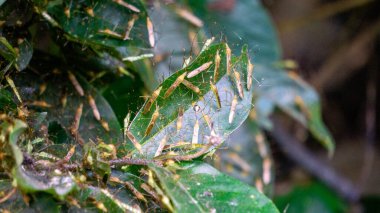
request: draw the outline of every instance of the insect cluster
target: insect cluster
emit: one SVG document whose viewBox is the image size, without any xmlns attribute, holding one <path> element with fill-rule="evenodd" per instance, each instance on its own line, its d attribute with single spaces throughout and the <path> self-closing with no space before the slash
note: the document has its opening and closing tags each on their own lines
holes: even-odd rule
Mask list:
<svg viewBox="0 0 380 213">
<path fill-rule="evenodd" d="M 182 85 L 196 94 L 199 100 L 203 100 L 206 94 L 208 89 L 210 89 L 214 97 L 216 104 L 216 111 L 220 111 L 225 106 L 230 106 L 227 120 L 230 125 L 234 122 L 239 99 L 244 99 L 244 90 L 243 85 L 246 85 L 246 90 L 250 90 L 252 86 L 253 72 L 253 67 L 247 55 L 246 68 L 247 83 L 243 83 L 240 73 L 236 70 L 235 63 L 232 62 L 231 50 L 227 44 L 221 46 L 222 48 L 217 50 L 214 59 L 205 61 L 198 67 L 190 69 L 189 66 L 178 72 L 171 77 L 172 83 L 168 85 L 164 83 L 156 89 L 148 99 L 139 114 L 137 116 L 140 120 L 142 116 L 150 121 L 146 124 L 138 124 L 141 125 L 147 125 L 144 133 L 142 137 L 135 137 L 136 130 L 130 130 L 134 123 L 125 123 L 125 138 L 128 138 L 141 155 L 143 151 L 140 139 L 147 138 L 152 132 L 153 128 L 163 115 L 168 113 L 161 110 L 166 106 L 160 106 L 174 94 L 173 100 L 178 97 L 178 93 L 173 93 Z M 174 144 L 166 145 L 168 141 L 168 134 L 165 134 L 158 143 L 158 147 L 154 155 L 155 158 L 169 158 L 177 160 L 190 160 L 205 153 L 214 145 L 220 145 L 222 137 L 217 134 L 210 116 L 204 113 L 197 104 L 192 102 L 194 113 L 201 112 L 203 117 L 210 129 L 211 135 L 207 137 L 208 141 L 206 144 L 199 144 L 200 122 L 196 118 L 193 124 L 191 142 L 178 141 Z M 233 93 L 230 104 L 222 104 L 221 98 L 217 82 L 224 76 L 224 72 L 226 72 L 227 77 L 233 86 Z M 162 152 L 165 150 L 170 150 L 175 147 L 182 147 L 185 146 L 196 148 L 201 148 L 198 152 L 183 156 L 171 152 L 163 157 Z M 185 110 L 185 105 L 179 105 L 176 110 L 176 119 L 175 128 L 176 134 L 179 134 L 183 126 Z M 202 74 L 202 73 L 212 71 L 213 72 L 207 84 Z M 199 83 L 192 81 L 197 77 L 203 81 L 204 88 L 198 88 Z M 225 62 L 226 66 L 222 72 L 222 61 Z M 155 109 L 153 113 L 150 112 L 153 105 Z M 215 140 L 211 143 L 211 137 Z M 215 138 L 220 138 L 216 141 Z M 214 142 L 219 141 L 219 144 Z"/>
</svg>

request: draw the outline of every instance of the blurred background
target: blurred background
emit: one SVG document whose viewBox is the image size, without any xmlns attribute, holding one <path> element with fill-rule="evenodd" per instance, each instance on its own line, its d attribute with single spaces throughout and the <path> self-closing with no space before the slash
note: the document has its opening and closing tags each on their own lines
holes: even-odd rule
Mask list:
<svg viewBox="0 0 380 213">
<path fill-rule="evenodd" d="M 380 22 L 380 1 L 354 0 L 337 1 L 307 0 L 302 1 L 290 0 L 268 0 L 262 2 L 269 11 L 276 25 L 283 50 L 283 57 L 295 61 L 298 65 L 296 72 L 301 76 L 317 90 L 321 98 L 323 117 L 336 142 L 336 152 L 331 159 L 319 157 L 325 159 L 326 164 L 330 166 L 345 179 L 352 182 L 361 195 L 361 204 L 368 205 L 364 208 L 353 201 L 347 211 L 355 212 L 379 212 L 380 178 L 379 131 L 379 116 L 378 109 L 380 109 L 379 88 L 380 48 L 379 44 Z M 277 164 L 276 173 L 277 171 L 276 195 L 286 194 L 291 186 L 299 185 L 300 181 L 308 179 L 309 174 L 297 166 L 297 162 L 289 162 L 287 157 L 273 153 Z M 307 143 L 309 149 L 316 153 L 322 151 Z M 315 187 L 313 193 L 318 194 Z M 311 210 L 307 212 L 318 212 Z M 300 137 L 302 142 L 302 133 Z M 276 150 L 276 144 L 273 145 Z"/>
</svg>

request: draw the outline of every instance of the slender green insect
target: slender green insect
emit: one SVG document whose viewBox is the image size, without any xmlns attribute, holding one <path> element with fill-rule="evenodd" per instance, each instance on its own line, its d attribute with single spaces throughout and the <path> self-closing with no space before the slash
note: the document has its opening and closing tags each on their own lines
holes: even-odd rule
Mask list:
<svg viewBox="0 0 380 213">
<path fill-rule="evenodd" d="M 218 110 L 219 109 L 221 109 L 221 103 L 220 98 L 217 87 L 211 82 L 213 81 L 210 81 L 210 87 L 216 99 L 217 103 Z"/>
<path fill-rule="evenodd" d="M 197 119 L 194 125 L 193 132 L 192 140 L 192 144 L 198 144 L 199 128 L 199 123 Z"/>
<path fill-rule="evenodd" d="M 236 95 L 235 95 L 232 101 L 231 106 L 230 112 L 229 115 L 229 123 L 231 124 L 234 118 L 237 104 L 238 103 L 238 99 Z"/>
<path fill-rule="evenodd" d="M 165 98 L 169 97 L 172 93 L 183 81 L 187 73 L 186 71 L 185 73 L 184 73 L 177 77 L 177 78 L 173 84 L 168 88 L 164 95 L 164 99 Z"/>
<path fill-rule="evenodd" d="M 204 64 L 190 72 L 189 73 L 187 76 L 187 78 L 191 78 L 197 75 L 203 71 L 207 70 L 213 62 L 211 61 L 205 63 Z"/>
<path fill-rule="evenodd" d="M 219 52 L 219 51 L 218 49 L 215 57 L 215 63 L 214 74 L 214 78 L 213 76 L 214 83 L 216 83 L 218 79 L 219 75 L 219 70 L 221 59 Z"/>
<path fill-rule="evenodd" d="M 155 123 L 160 114 L 159 113 L 159 107 L 157 106 L 154 113 L 153 114 L 151 119 L 145 132 L 145 136 L 147 136 L 151 131 L 154 126 Z"/>
<path fill-rule="evenodd" d="M 235 70 L 233 71 L 234 73 L 235 80 L 236 84 L 236 88 L 237 87 L 240 98 L 244 99 L 242 98 L 244 98 L 243 87 L 241 81 L 240 73 Z"/>
<path fill-rule="evenodd" d="M 152 96 L 151 96 L 146 104 L 143 109 L 143 114 L 146 114 L 150 109 L 152 105 L 155 101 L 159 95 L 162 88 L 162 86 L 161 86 L 153 92 Z"/>
<path fill-rule="evenodd" d="M 193 91 L 198 94 L 200 93 L 200 89 L 196 86 L 190 82 L 185 79 L 182 81 L 183 86 L 184 84 L 185 86 Z"/>
<path fill-rule="evenodd" d="M 166 134 L 162 140 L 161 140 L 158 148 L 155 153 L 154 157 L 156 157 L 160 155 L 161 155 L 162 152 L 167 142 L 167 136 Z"/>
<path fill-rule="evenodd" d="M 183 117 L 184 111 L 183 107 L 180 107 L 178 113 L 178 117 L 176 126 L 177 130 L 178 133 L 180 131 L 182 127 Z"/>
<path fill-rule="evenodd" d="M 247 71 L 247 88 L 249 91 L 252 85 L 253 77 L 253 73 L 254 65 L 249 61 L 251 60 L 248 60 Z"/>
<path fill-rule="evenodd" d="M 226 63 L 227 75 L 230 75 L 231 73 L 231 50 L 226 42 Z"/>
</svg>

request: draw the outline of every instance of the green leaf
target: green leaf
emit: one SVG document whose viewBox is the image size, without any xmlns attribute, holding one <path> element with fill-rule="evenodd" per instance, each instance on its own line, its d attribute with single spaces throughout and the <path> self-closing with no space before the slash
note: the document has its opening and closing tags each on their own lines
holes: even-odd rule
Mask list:
<svg viewBox="0 0 380 213">
<path fill-rule="evenodd" d="M 242 44 L 247 44 L 254 49 L 254 57 L 253 59 L 254 63 L 267 64 L 280 60 L 282 56 L 280 45 L 274 25 L 268 13 L 259 0 L 241 0 L 236 2 L 229 12 L 219 12 L 207 9 L 207 3 L 211 3 L 214 1 L 201 0 L 197 1 L 189 1 L 190 6 L 193 8 L 195 13 L 204 21 L 206 30 L 207 31 L 220 33 L 225 36 L 231 44 L 231 48 L 237 52 Z"/>
<path fill-rule="evenodd" d="M 279 208 L 279 209 L 290 213 L 303 212 L 316 213 L 321 212 L 330 213 L 347 212 L 347 205 L 335 194 L 325 186 L 319 183 L 313 182 L 295 186 L 291 192 L 285 195 L 279 196 L 274 199 L 274 201 Z"/>
<path fill-rule="evenodd" d="M 5 3 L 6 0 L 0 0 L 0 6 Z"/>
<path fill-rule="evenodd" d="M 129 127 L 129 131 L 143 146 L 143 153 L 145 157 L 152 158 L 156 151 L 160 141 L 164 138 L 165 134 L 169 139 L 166 144 L 172 144 L 182 141 L 203 144 L 208 144 L 207 136 L 211 135 L 212 129 L 219 136 L 222 142 L 232 132 L 241 125 L 248 115 L 251 108 L 251 104 L 253 87 L 247 90 L 245 85 L 248 59 L 247 47 L 245 46 L 240 57 L 234 57 L 232 61 L 232 66 L 240 74 L 243 85 L 243 89 L 244 97 L 238 99 L 235 115 L 231 123 L 229 123 L 229 116 L 231 107 L 232 99 L 239 96 L 236 86 L 236 82 L 231 71 L 230 77 L 226 73 L 226 43 L 221 43 L 210 47 L 203 52 L 188 66 L 178 71 L 164 81 L 160 86 L 162 89 L 158 97 L 146 114 L 144 114 L 144 108 L 149 108 L 146 103 L 137 115 Z M 216 97 L 211 89 L 210 82 L 214 75 L 214 63 L 207 70 L 192 78 L 185 77 L 185 80 L 189 81 L 200 89 L 200 95 L 181 84 L 167 97 L 164 95 L 173 84 L 179 76 L 184 75 L 185 72 L 189 73 L 194 70 L 209 62 L 213 62 L 218 51 L 221 58 L 219 73 L 216 84 L 221 104 L 221 109 L 218 109 Z M 157 106 L 159 109 L 159 114 L 158 118 L 154 124 L 151 132 L 147 131 L 150 122 Z M 176 128 L 180 108 L 184 110 L 183 117 L 182 128 L 178 132 Z M 198 137 L 192 133 L 196 122 L 200 125 Z M 134 149 L 131 143 L 126 143 L 127 149 Z M 192 140 L 194 135 L 197 141 Z"/>
<path fill-rule="evenodd" d="M 254 75 L 261 83 L 254 82 L 257 87 L 255 91 L 255 107 L 257 115 L 257 121 L 263 126 L 270 129 L 271 125 L 269 121 L 269 115 L 273 113 L 275 107 L 279 107 L 279 108 L 309 129 L 313 135 L 328 150 L 330 154 L 334 151 L 334 142 L 329 132 L 322 121 L 321 117 L 319 97 L 313 88 L 294 74 L 295 73 L 287 73 L 281 70 L 276 69 L 271 66 L 256 65 Z"/>
<path fill-rule="evenodd" d="M 52 2 L 47 5 L 47 11 L 41 11 L 45 17 L 49 16 L 48 20 L 62 29 L 66 34 L 68 39 L 79 42 L 86 45 L 90 45 L 97 47 L 105 48 L 119 54 L 123 57 L 137 54 L 144 48 L 148 48 L 147 13 L 143 5 L 139 0 L 127 1 L 123 1 L 124 5 L 128 4 L 136 8 L 139 12 L 134 11 L 114 1 L 100 0 L 102 1 L 83 0 L 85 1 L 58 2 Z M 128 39 L 123 39 L 128 28 L 128 23 L 136 17 Z M 111 33 L 103 33 L 108 30 L 113 32 Z M 111 35 L 114 33 L 120 36 Z"/>
<path fill-rule="evenodd" d="M 13 170 L 12 174 L 14 178 L 16 184 L 19 189 L 26 193 L 45 192 L 51 194 L 62 201 L 67 195 L 75 190 L 77 186 L 74 180 L 69 176 L 64 175 L 60 176 L 55 174 L 52 172 L 45 173 L 42 177 L 38 172 L 31 169 L 25 169 L 21 167 L 18 167 Z"/>
<path fill-rule="evenodd" d="M 26 73 L 20 73 L 15 76 L 16 85 L 22 85 L 20 89 L 24 100 L 32 106 L 30 110 L 38 112 L 41 111 L 47 112 L 46 121 L 51 124 L 57 126 L 61 126 L 72 140 L 75 144 L 76 136 L 70 133 L 70 129 L 74 122 L 75 113 L 80 104 L 84 104 L 78 132 L 85 143 L 90 140 L 95 141 L 100 139 L 106 143 L 112 143 L 119 146 L 123 140 L 120 125 L 112 109 L 107 102 L 96 89 L 87 82 L 78 72 L 74 73 L 84 91 L 85 95 L 81 97 L 69 80 L 67 70 L 70 69 L 58 62 L 50 62 L 51 64 L 46 64 L 42 67 L 33 64 L 35 71 L 42 73 L 46 70 L 55 70 L 59 72 L 58 74 L 47 73 L 44 75 L 36 75 L 30 72 Z M 109 131 L 104 128 L 98 120 L 94 117 L 93 112 L 88 100 L 88 95 L 91 95 L 95 101 L 102 120 L 108 123 Z M 47 107 L 38 106 L 33 104 L 35 100 L 43 101 L 47 103 Z M 46 90 L 40 95 L 40 86 L 45 83 Z M 55 64 L 59 69 L 51 67 Z M 62 101 L 65 97 L 65 106 Z M 30 79 L 36 79 L 31 82 Z"/>
<path fill-rule="evenodd" d="M 221 212 L 279 212 L 271 201 L 255 189 L 235 179 L 225 175 L 206 163 L 200 162 L 193 162 L 191 163 L 183 163 L 182 168 L 173 173 L 166 169 L 152 165 L 150 167 L 158 178 L 163 189 L 172 202 L 176 212 L 208 212 L 212 211 Z"/>
</svg>

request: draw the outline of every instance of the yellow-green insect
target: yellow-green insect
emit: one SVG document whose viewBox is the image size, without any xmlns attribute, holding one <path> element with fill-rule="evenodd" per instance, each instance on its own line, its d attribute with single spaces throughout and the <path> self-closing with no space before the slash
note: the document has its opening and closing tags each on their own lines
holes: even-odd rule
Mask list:
<svg viewBox="0 0 380 213">
<path fill-rule="evenodd" d="M 243 88 L 241 80 L 240 73 L 235 70 L 233 71 L 234 73 L 235 80 L 236 84 L 236 88 L 237 87 L 240 98 L 244 98 Z"/>
<path fill-rule="evenodd" d="M 93 114 L 96 119 L 96 120 L 100 121 L 101 119 L 101 117 L 98 109 L 94 99 L 91 95 L 88 95 L 88 101 L 91 108 L 92 108 Z"/>
<path fill-rule="evenodd" d="M 177 78 L 173 84 L 168 88 L 164 95 L 164 99 L 165 98 L 169 97 L 172 93 L 183 81 L 187 73 L 186 71 L 185 73 L 184 73 L 177 77 Z"/>
<path fill-rule="evenodd" d="M 190 72 L 189 73 L 187 76 L 187 78 L 191 78 L 197 75 L 203 71 L 207 70 L 213 62 L 212 61 L 208 61 L 210 62 L 207 62 L 203 64 L 199 67 Z"/>
<path fill-rule="evenodd" d="M 230 75 L 231 73 L 231 50 L 226 42 L 226 63 L 227 75 Z"/>
<path fill-rule="evenodd" d="M 152 105 L 155 101 L 159 95 L 162 88 L 162 86 L 161 86 L 153 92 L 152 96 L 151 96 L 146 104 L 143 109 L 143 113 L 146 114 L 150 109 Z"/>
<path fill-rule="evenodd" d="M 177 132 L 178 132 L 180 131 L 182 127 L 183 117 L 184 111 L 183 107 L 180 107 L 178 112 L 177 125 L 176 123 Z"/>
<path fill-rule="evenodd" d="M 182 81 L 183 86 L 184 84 L 185 86 L 193 91 L 198 94 L 200 93 L 200 89 L 196 86 L 190 82 L 185 79 Z"/>
<path fill-rule="evenodd" d="M 69 79 L 80 96 L 84 96 L 84 91 L 82 87 L 78 81 L 73 73 L 69 71 L 68 74 Z"/>
<path fill-rule="evenodd" d="M 234 118 L 237 104 L 238 103 L 238 99 L 236 95 L 235 95 L 232 101 L 231 106 L 230 112 L 229 115 L 229 123 L 231 124 Z"/>
<path fill-rule="evenodd" d="M 216 99 L 217 103 L 218 110 L 219 109 L 221 108 L 221 103 L 220 98 L 217 87 L 211 82 L 213 81 L 210 81 L 210 87 Z"/>
<path fill-rule="evenodd" d="M 194 125 L 193 132 L 192 140 L 192 144 L 198 144 L 199 128 L 199 123 L 197 119 Z"/>
<path fill-rule="evenodd" d="M 159 146 L 156 151 L 154 157 L 156 157 L 160 155 L 161 155 L 162 152 L 167 142 L 167 135 L 164 136 L 164 137 L 160 142 Z"/>
<path fill-rule="evenodd" d="M 249 91 L 252 85 L 253 77 L 253 73 L 254 65 L 249 61 L 251 60 L 248 60 L 247 71 L 247 88 Z"/>
<path fill-rule="evenodd" d="M 219 52 L 219 51 L 218 49 L 215 57 L 215 63 L 214 74 L 214 78 L 213 76 L 214 83 L 216 83 L 218 79 L 219 75 L 219 70 L 221 59 Z"/>
<path fill-rule="evenodd" d="M 151 119 L 145 132 L 145 136 L 149 134 L 154 126 L 155 123 L 160 114 L 159 113 L 159 107 L 157 106 L 153 114 Z"/>
</svg>

